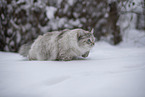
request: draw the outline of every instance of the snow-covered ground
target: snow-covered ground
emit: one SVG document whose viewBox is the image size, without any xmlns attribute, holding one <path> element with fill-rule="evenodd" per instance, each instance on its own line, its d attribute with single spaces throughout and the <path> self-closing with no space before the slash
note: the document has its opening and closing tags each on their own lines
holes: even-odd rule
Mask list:
<svg viewBox="0 0 145 97">
<path fill-rule="evenodd" d="M 134 47 L 127 47 L 125 48 L 117 46 L 112 46 L 104 42 L 98 42 L 91 52 L 88 58 L 80 60 L 66 61 L 68 62 L 60 61 L 29 61 L 25 58 L 16 53 L 12 53 L 0 52 L 0 97 L 145 97 L 145 47 L 136 48 Z"/>
</svg>

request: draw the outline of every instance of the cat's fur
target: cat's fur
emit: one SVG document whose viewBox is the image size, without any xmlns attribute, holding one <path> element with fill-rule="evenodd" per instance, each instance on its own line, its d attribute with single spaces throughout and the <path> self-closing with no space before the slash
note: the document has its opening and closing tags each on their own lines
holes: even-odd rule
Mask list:
<svg viewBox="0 0 145 97">
<path fill-rule="evenodd" d="M 29 60 L 63 60 L 67 61 L 68 60 L 72 60 L 72 59 L 80 56 L 85 57 L 87 57 L 91 48 L 94 46 L 95 39 L 92 32 L 86 31 L 82 29 L 77 29 L 71 30 L 65 29 L 67 30 L 59 31 L 49 32 L 43 35 L 40 35 L 33 43 L 28 45 L 26 44 L 21 47 L 19 51 L 20 54 L 29 58 Z"/>
</svg>

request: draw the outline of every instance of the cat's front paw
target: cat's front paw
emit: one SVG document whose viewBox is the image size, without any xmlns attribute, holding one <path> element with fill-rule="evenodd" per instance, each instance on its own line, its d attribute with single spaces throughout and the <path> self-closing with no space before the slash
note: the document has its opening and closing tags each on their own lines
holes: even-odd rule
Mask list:
<svg viewBox="0 0 145 97">
<path fill-rule="evenodd" d="M 88 57 L 89 53 L 89 51 L 86 52 L 86 53 L 81 56 L 85 58 L 86 57 Z"/>
</svg>

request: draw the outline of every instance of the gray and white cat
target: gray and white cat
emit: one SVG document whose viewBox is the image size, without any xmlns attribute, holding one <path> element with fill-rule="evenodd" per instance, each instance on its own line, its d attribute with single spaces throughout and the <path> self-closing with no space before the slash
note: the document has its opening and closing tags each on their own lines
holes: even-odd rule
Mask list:
<svg viewBox="0 0 145 97">
<path fill-rule="evenodd" d="M 22 55 L 29 58 L 29 60 L 62 60 L 66 61 L 71 60 L 80 56 L 85 57 L 87 57 L 91 49 L 94 45 L 95 39 L 93 33 L 93 29 L 91 32 L 83 30 L 84 29 L 75 29 L 71 30 L 65 29 L 66 30 L 59 31 L 49 32 L 43 35 L 38 36 L 38 38 L 32 43 L 23 45 L 18 52 Z"/>
</svg>

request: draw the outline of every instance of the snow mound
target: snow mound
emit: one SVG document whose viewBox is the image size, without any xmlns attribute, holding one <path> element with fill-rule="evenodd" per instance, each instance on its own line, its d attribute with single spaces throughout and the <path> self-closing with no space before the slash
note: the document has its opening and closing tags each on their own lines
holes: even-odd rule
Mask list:
<svg viewBox="0 0 145 97">
<path fill-rule="evenodd" d="M 123 37 L 123 41 L 119 44 L 121 47 L 145 47 L 145 31 L 133 29 L 131 29 L 126 31 L 125 32 Z"/>
</svg>

